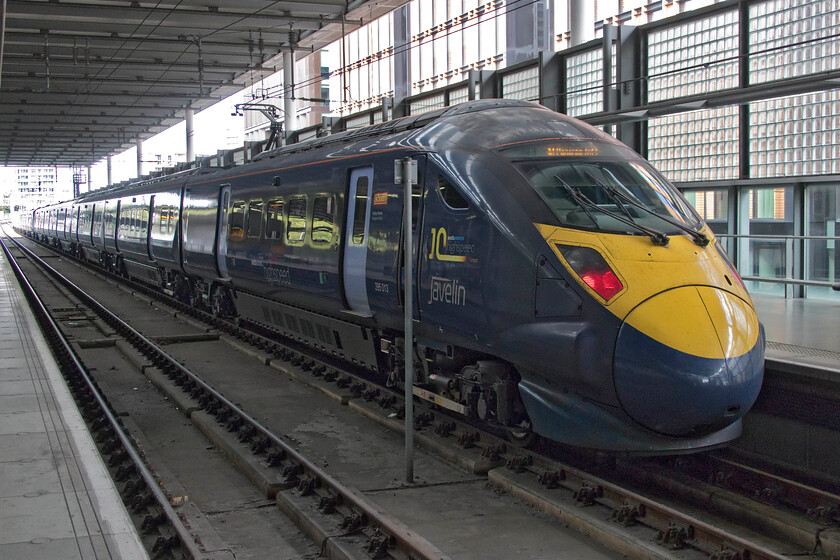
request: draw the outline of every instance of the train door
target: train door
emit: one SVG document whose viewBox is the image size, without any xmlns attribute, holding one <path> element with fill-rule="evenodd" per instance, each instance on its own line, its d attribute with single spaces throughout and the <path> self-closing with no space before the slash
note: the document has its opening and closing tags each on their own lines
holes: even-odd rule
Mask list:
<svg viewBox="0 0 840 560">
<path fill-rule="evenodd" d="M 149 203 L 146 207 L 146 211 L 148 216 L 144 242 L 146 248 L 146 252 L 151 262 L 155 260 L 152 247 L 152 235 L 154 220 L 154 208 L 155 196 L 154 194 L 150 196 Z"/>
<path fill-rule="evenodd" d="M 227 255 L 227 238 L 228 220 L 230 201 L 230 193 L 231 185 L 228 183 L 221 185 L 219 195 L 219 217 L 217 221 L 216 240 L 216 259 L 218 272 L 220 278 L 225 279 L 229 278 L 226 259 Z"/>
<path fill-rule="evenodd" d="M 371 310 L 385 319 L 386 314 L 391 320 L 402 321 L 404 306 L 404 186 L 393 182 L 393 176 L 384 174 L 373 184 L 368 231 L 368 237 L 371 241 L 367 244 L 366 257 L 368 300 Z M 422 307 L 419 303 L 416 279 L 420 277 L 420 270 L 423 265 L 421 246 L 421 235 L 424 210 L 424 180 L 427 157 L 423 155 L 412 156 L 417 161 L 418 183 L 414 185 L 412 197 L 413 257 L 413 275 L 415 280 L 413 312 L 415 319 L 419 319 Z"/>
<path fill-rule="evenodd" d="M 91 244 L 97 248 L 102 249 L 103 245 L 102 229 L 103 215 L 103 204 L 101 203 L 93 204 L 91 237 Z"/>
<path fill-rule="evenodd" d="M 368 316 L 371 314 L 368 298 L 366 276 L 368 243 L 373 183 L 373 167 L 351 169 L 346 208 L 347 212 L 345 232 L 344 255 L 342 269 L 345 300 L 353 312 Z"/>
<path fill-rule="evenodd" d="M 425 189 L 424 184 L 426 173 L 426 156 L 416 156 L 412 159 L 417 160 L 417 183 L 412 186 L 412 253 L 413 295 L 412 300 L 413 316 L 416 321 L 421 319 L 422 303 L 419 296 L 417 280 L 421 275 L 424 264 L 422 257 L 422 229 L 425 201 Z M 404 260 L 405 250 L 404 233 L 405 229 L 404 218 L 404 206 L 400 205 L 401 216 L 400 223 L 400 248 L 399 252 L 400 258 L 400 273 L 397 281 L 400 300 L 400 308 L 404 310 L 405 294 L 405 264 Z M 399 184 L 400 194 L 402 199 L 404 186 Z"/>
<path fill-rule="evenodd" d="M 485 308 L 483 290 L 488 287 L 482 281 L 488 274 L 497 281 L 490 285 L 503 285 L 505 271 L 495 267 L 493 256 L 494 229 L 486 216 L 476 208 L 462 192 L 458 183 L 436 166 L 430 164 L 426 173 L 422 235 L 420 235 L 421 269 L 418 273 L 419 283 L 419 301 L 424 321 L 467 337 L 472 337 L 478 325 L 487 324 L 483 317 Z"/>
</svg>

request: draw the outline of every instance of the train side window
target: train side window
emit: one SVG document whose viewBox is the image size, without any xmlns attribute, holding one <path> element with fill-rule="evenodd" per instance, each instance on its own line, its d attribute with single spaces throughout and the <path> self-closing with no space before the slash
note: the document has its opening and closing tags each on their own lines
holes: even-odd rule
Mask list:
<svg viewBox="0 0 840 560">
<path fill-rule="evenodd" d="M 288 210 L 287 241 L 291 244 L 301 244 L 304 239 L 306 227 L 306 216 L 307 196 L 296 196 L 289 199 Z"/>
<path fill-rule="evenodd" d="M 469 203 L 447 179 L 443 177 L 438 177 L 438 188 L 442 198 L 447 206 L 453 209 L 464 209 L 469 208 Z"/>
<path fill-rule="evenodd" d="M 228 234 L 230 238 L 240 238 L 244 237 L 244 232 L 243 228 L 244 224 L 245 201 L 234 201 L 232 204 L 229 220 L 229 227 Z"/>
<path fill-rule="evenodd" d="M 145 207 L 141 209 L 140 224 L 140 228 L 141 232 L 146 232 L 148 227 L 149 209 Z"/>
<path fill-rule="evenodd" d="M 266 239 L 277 240 L 282 239 L 283 225 L 283 198 L 269 200 L 267 204 L 266 209 L 266 218 L 265 235 Z"/>
<path fill-rule="evenodd" d="M 179 210 L 178 207 L 172 206 L 169 209 L 168 230 L 167 228 L 168 233 L 172 233 L 175 229 L 177 223 Z"/>
<path fill-rule="evenodd" d="M 261 230 L 263 207 L 263 200 L 254 200 L 249 203 L 248 210 L 246 217 L 246 226 L 247 236 L 250 238 L 257 238 L 260 236 Z"/>
<path fill-rule="evenodd" d="M 313 203 L 313 220 L 311 234 L 313 244 L 329 244 L 333 241 L 334 207 L 334 201 L 332 196 L 319 196 L 314 198 Z"/>
<path fill-rule="evenodd" d="M 368 180 L 368 176 L 360 176 L 357 181 L 356 191 L 354 204 L 355 204 L 354 218 L 352 236 L 352 243 L 355 245 L 362 245 L 364 238 L 365 224 L 367 220 L 367 204 Z"/>
</svg>

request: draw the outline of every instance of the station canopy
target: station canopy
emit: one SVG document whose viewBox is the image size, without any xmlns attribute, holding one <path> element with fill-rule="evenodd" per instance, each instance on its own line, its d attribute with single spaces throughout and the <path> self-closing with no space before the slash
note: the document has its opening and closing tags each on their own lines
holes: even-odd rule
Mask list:
<svg viewBox="0 0 840 560">
<path fill-rule="evenodd" d="M 188 105 L 198 111 L 248 86 L 257 74 L 266 75 L 282 67 L 282 51 L 292 48 L 297 58 L 324 47 L 351 30 L 404 4 L 407 0 L 356 0 L 276 1 L 254 0 L 171 0 L 149 1 L 107 0 L 6 0 L 0 79 L 0 165 L 39 166 L 85 166 L 122 151 L 182 120 Z"/>
</svg>

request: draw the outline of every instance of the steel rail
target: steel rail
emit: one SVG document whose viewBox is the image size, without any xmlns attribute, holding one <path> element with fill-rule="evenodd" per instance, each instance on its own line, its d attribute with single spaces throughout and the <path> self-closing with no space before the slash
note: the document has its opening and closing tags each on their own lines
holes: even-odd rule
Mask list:
<svg viewBox="0 0 840 560">
<path fill-rule="evenodd" d="M 146 351 L 151 350 L 166 361 L 169 366 L 188 378 L 205 392 L 250 425 L 310 473 L 362 514 L 374 525 L 380 527 L 396 541 L 397 545 L 414 559 L 441 560 L 448 558 L 445 554 L 421 537 L 412 533 L 408 528 L 390 519 L 380 512 L 357 493 L 344 485 L 306 458 L 235 404 L 182 365 L 159 346 L 98 302 L 91 296 L 23 246 L 19 245 L 22 250 L 57 278 L 77 296 L 82 299 L 111 326 L 127 333 L 132 344 Z"/>
<path fill-rule="evenodd" d="M 33 312 L 41 316 L 60 344 L 63 351 L 72 362 L 73 366 L 83 380 L 89 392 L 96 401 L 114 433 L 118 437 L 123 448 L 128 454 L 155 500 L 164 513 L 179 539 L 181 546 L 190 557 L 197 560 L 206 556 L 196 545 L 193 538 L 159 487 L 157 481 L 142 460 L 139 454 L 120 425 L 85 368 L 76 355 L 71 346 L 11 253 L 5 242 L 0 237 L 0 244 L 30 302 L 34 307 Z M 48 265 L 14 239 L 10 238 L 18 247 L 37 262 L 52 270 Z"/>
</svg>

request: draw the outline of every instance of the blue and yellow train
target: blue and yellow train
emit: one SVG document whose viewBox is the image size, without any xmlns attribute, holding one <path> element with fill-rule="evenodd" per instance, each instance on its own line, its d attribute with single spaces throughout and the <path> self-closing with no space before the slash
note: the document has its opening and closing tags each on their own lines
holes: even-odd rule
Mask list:
<svg viewBox="0 0 840 560">
<path fill-rule="evenodd" d="M 673 187 L 642 158 L 606 134 L 576 120 L 527 102 L 485 99 L 265 152 L 251 164 L 225 169 L 201 169 L 89 193 L 75 200 L 35 210 L 26 227 L 30 234 L 127 275 L 153 283 L 219 315 L 246 317 L 318 350 L 370 370 L 395 387 L 403 384 L 403 186 L 395 183 L 395 160 L 410 157 L 418 162 L 419 179 L 413 193 L 413 255 L 415 395 L 507 431 L 514 442 L 529 443 L 535 434 L 576 446 L 637 453 L 682 453 L 723 444 L 740 435 L 741 419 L 757 397 L 763 378 L 764 336 L 745 287 L 712 232 Z"/>
</svg>

